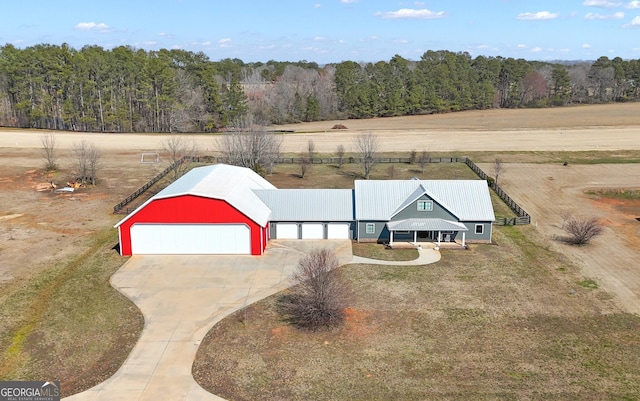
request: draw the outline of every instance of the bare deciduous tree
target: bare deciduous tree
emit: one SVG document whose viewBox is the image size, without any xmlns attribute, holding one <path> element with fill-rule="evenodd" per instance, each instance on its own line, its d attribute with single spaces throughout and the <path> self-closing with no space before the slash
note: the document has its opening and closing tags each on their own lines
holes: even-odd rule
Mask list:
<svg viewBox="0 0 640 401">
<path fill-rule="evenodd" d="M 568 235 L 566 236 L 556 238 L 571 245 L 581 245 L 586 244 L 595 237 L 601 235 L 603 231 L 603 228 L 596 217 L 586 218 L 580 218 L 572 216 L 566 217 L 562 227 Z"/>
<path fill-rule="evenodd" d="M 280 303 L 281 310 L 287 317 L 290 323 L 298 327 L 310 330 L 315 330 L 339 325 L 344 321 L 346 308 L 349 302 L 349 288 L 345 279 L 338 268 L 339 262 L 335 254 L 327 249 L 317 249 L 312 251 L 300 260 L 298 266 L 291 279 L 294 286 L 291 294 L 281 298 Z"/>
<path fill-rule="evenodd" d="M 164 163 L 167 167 L 171 167 L 174 181 L 183 175 L 187 170 L 192 157 L 196 156 L 199 149 L 198 145 L 194 138 L 190 138 L 182 135 L 172 135 L 165 138 L 162 142 L 162 148 L 164 155 L 165 153 Z"/>
<path fill-rule="evenodd" d="M 53 171 L 58 168 L 57 161 L 57 151 L 56 147 L 57 143 L 55 133 L 51 132 L 52 133 L 46 134 L 41 136 L 42 152 L 42 157 L 44 161 L 44 167 L 45 171 Z"/>
<path fill-rule="evenodd" d="M 424 174 L 427 165 L 429 160 L 429 153 L 425 150 L 423 150 L 420 155 L 418 159 L 418 163 L 421 169 L 421 174 Z"/>
<path fill-rule="evenodd" d="M 89 183 L 92 185 L 96 185 L 97 172 L 99 168 L 100 164 L 101 153 L 95 144 L 91 143 L 86 140 L 83 140 L 73 145 L 73 152 L 75 156 L 77 175 L 77 180 L 84 184 Z"/>
<path fill-rule="evenodd" d="M 337 146 L 336 153 L 338 164 L 338 168 L 341 168 L 344 163 L 345 149 L 344 145 L 341 144 Z"/>
<path fill-rule="evenodd" d="M 493 164 L 494 176 L 495 180 L 495 184 L 498 185 L 498 183 L 499 177 L 504 170 L 504 166 L 501 158 L 496 158 Z"/>
<path fill-rule="evenodd" d="M 252 124 L 254 118 L 250 117 L 237 123 L 235 127 L 240 127 L 241 131 L 228 133 L 221 137 L 218 143 L 219 148 L 230 164 L 249 168 L 262 175 L 271 173 L 274 165 L 280 154 L 282 139 L 272 132 L 266 131 L 264 124 Z"/>
<path fill-rule="evenodd" d="M 380 143 L 378 137 L 372 133 L 363 133 L 355 137 L 355 147 L 360 156 L 362 166 L 365 179 L 369 179 L 372 170 L 379 161 L 377 155 L 380 147 Z"/>
<path fill-rule="evenodd" d="M 313 140 L 311 138 L 308 142 L 308 158 L 310 163 L 313 163 L 313 160 L 315 156 L 315 144 Z"/>
<path fill-rule="evenodd" d="M 417 158 L 417 151 L 414 149 L 412 149 L 410 153 L 409 162 L 409 164 L 414 164 Z"/>
<path fill-rule="evenodd" d="M 304 178 L 310 166 L 310 162 L 308 157 L 302 156 L 299 161 L 300 167 L 300 178 Z"/>
</svg>

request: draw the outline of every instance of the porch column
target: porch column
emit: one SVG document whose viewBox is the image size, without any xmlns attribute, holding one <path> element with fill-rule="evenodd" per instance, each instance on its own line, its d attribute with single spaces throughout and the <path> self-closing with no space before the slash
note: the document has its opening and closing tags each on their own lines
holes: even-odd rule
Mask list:
<svg viewBox="0 0 640 401">
<path fill-rule="evenodd" d="M 414 231 L 414 245 L 418 244 L 417 243 L 417 231 Z"/>
<path fill-rule="evenodd" d="M 438 246 L 442 245 L 441 244 L 441 231 L 438 231 Z"/>
<path fill-rule="evenodd" d="M 393 231 L 390 231 L 390 239 L 389 246 L 393 246 Z"/>
<path fill-rule="evenodd" d="M 462 234 L 462 246 L 465 247 L 465 244 L 466 232 L 463 231 Z"/>
</svg>

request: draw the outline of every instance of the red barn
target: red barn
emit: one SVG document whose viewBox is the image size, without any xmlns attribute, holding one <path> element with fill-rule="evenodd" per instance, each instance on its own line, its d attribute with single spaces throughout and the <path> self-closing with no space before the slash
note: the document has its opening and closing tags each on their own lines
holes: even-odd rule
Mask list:
<svg viewBox="0 0 640 401">
<path fill-rule="evenodd" d="M 269 234 L 269 221 L 271 210 L 254 194 L 253 189 L 275 189 L 275 187 L 250 169 L 221 164 L 195 168 L 154 196 L 114 226 L 119 229 L 120 250 L 122 255 L 145 254 L 242 254 L 261 255 L 266 247 Z"/>
</svg>

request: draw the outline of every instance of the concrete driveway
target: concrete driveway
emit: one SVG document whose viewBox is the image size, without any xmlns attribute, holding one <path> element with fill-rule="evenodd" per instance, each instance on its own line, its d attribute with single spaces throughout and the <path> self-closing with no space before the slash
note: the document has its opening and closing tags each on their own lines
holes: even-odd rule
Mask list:
<svg viewBox="0 0 640 401">
<path fill-rule="evenodd" d="M 89 400 L 95 401 L 164 400 L 223 400 L 204 390 L 196 383 L 191 374 L 192 365 L 200 342 L 213 325 L 232 312 L 288 287 L 288 278 L 301 256 L 314 248 L 329 248 L 334 250 L 343 265 L 352 260 L 351 242 L 347 240 L 293 241 L 270 241 L 265 255 L 260 257 L 250 256 L 185 256 L 149 255 L 132 257 L 111 279 L 112 285 L 132 300 L 144 314 L 145 324 L 140 339 L 123 365 L 111 378 L 91 389 L 67 398 L 72 401 Z"/>
</svg>

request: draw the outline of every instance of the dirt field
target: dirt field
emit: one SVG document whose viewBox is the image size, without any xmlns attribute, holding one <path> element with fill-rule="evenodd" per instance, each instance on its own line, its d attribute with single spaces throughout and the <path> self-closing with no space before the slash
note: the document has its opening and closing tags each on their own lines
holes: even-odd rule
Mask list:
<svg viewBox="0 0 640 401">
<path fill-rule="evenodd" d="M 319 122 L 277 126 L 272 129 L 294 130 L 296 134 L 284 134 L 282 148 L 283 152 L 299 152 L 307 147 L 308 140 L 313 139 L 317 152 L 334 152 L 338 144 L 343 144 L 348 151 L 353 150 L 354 137 L 363 132 L 372 132 L 379 136 L 382 150 L 392 152 L 396 151 L 425 150 L 433 152 L 498 151 L 556 151 L 640 149 L 640 102 L 616 105 L 604 105 L 549 109 L 505 110 L 474 111 L 441 115 L 400 117 L 378 119 Z M 159 151 L 164 135 L 99 134 L 92 133 L 89 138 L 103 151 Z M 41 131 L 0 130 L 0 148 L 37 149 L 41 147 Z M 71 149 L 72 145 L 89 134 L 59 132 L 56 137 L 62 148 Z M 216 135 L 194 135 L 204 153 L 212 153 L 217 150 Z M 337 123 L 345 124 L 349 130 L 336 130 L 330 128 Z M 26 159 L 25 164 L 34 164 Z"/>
<path fill-rule="evenodd" d="M 589 196 L 584 192 L 594 189 L 640 189 L 640 164 L 576 165 L 567 166 L 543 164 L 508 164 L 501 178 L 503 188 L 531 215 L 533 224 L 547 237 L 552 248 L 568 255 L 582 267 L 585 277 L 594 279 L 606 290 L 616 295 L 622 307 L 628 311 L 640 314 L 640 226 L 640 222 L 636 220 L 640 215 L 640 200 L 620 200 Z M 552 240 L 553 236 L 562 235 L 561 224 L 565 214 L 586 217 L 597 216 L 605 228 L 603 235 L 595 239 L 590 245 L 582 247 L 573 247 Z M 490 165 L 480 165 L 486 171 L 490 171 Z"/>
<path fill-rule="evenodd" d="M 41 173 L 40 142 L 42 131 L 3 129 L 0 134 L 0 287 L 16 279 L 26 279 L 51 263 L 83 249 L 90 234 L 115 223 L 121 217 L 110 214 L 114 205 L 157 173 L 160 165 L 140 164 L 140 152 L 160 150 L 163 135 L 57 133 L 62 170 L 52 176 Z M 349 131 L 331 131 L 334 121 L 276 127 L 280 129 L 292 129 L 300 133 L 284 135 L 283 146 L 285 152 L 297 152 L 305 148 L 308 140 L 313 138 L 317 152 L 333 152 L 339 143 L 349 148 L 354 136 L 361 132 L 374 132 L 380 136 L 383 151 L 404 151 L 427 149 L 432 152 L 499 151 L 550 151 L 640 149 L 640 103 L 536 110 L 493 110 L 429 116 L 343 121 Z M 640 215 L 636 205 L 623 210 L 610 202 L 592 200 L 582 193 L 587 188 L 627 188 L 640 186 L 640 165 L 602 165 L 588 166 L 530 165 L 509 162 L 503 175 L 504 184 L 509 193 L 528 210 L 543 235 L 550 237 L 559 232 L 560 216 L 565 210 L 587 215 L 596 214 L 607 223 L 606 233 L 589 247 L 570 248 L 550 241 L 551 245 L 580 261 L 586 276 L 596 278 L 604 288 L 616 294 L 627 311 L 640 312 L 640 270 L 634 262 L 639 260 L 638 223 L 634 218 Z M 84 137 L 94 142 L 103 152 L 100 186 L 68 195 L 36 191 L 37 185 L 53 180 L 60 185 L 72 178 L 71 146 Z M 196 135 L 204 154 L 215 152 L 216 147 L 214 135 Z"/>
</svg>

